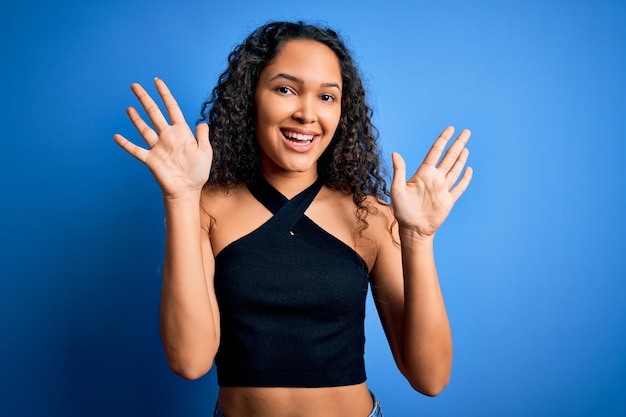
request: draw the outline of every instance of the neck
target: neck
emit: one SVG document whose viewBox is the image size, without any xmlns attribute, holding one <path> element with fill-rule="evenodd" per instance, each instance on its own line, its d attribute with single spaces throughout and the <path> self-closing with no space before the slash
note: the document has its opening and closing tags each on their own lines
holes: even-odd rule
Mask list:
<svg viewBox="0 0 626 417">
<path fill-rule="evenodd" d="M 277 172 L 272 170 L 268 170 L 261 168 L 261 174 L 269 184 L 286 197 L 290 199 L 308 187 L 316 181 L 318 176 L 316 170 L 304 172 L 289 172 L 285 171 Z"/>
</svg>

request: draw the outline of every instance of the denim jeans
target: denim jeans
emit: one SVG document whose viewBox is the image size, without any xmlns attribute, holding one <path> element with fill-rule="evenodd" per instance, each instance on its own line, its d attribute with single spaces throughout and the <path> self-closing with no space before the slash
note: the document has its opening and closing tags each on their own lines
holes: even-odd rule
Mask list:
<svg viewBox="0 0 626 417">
<path fill-rule="evenodd" d="M 374 401 L 374 406 L 372 411 L 368 417 L 384 417 L 383 414 L 381 407 L 380 401 L 375 397 L 373 393 L 372 392 L 372 397 Z M 214 413 L 213 417 L 225 417 L 221 412 L 218 404 L 216 404 Z"/>
</svg>

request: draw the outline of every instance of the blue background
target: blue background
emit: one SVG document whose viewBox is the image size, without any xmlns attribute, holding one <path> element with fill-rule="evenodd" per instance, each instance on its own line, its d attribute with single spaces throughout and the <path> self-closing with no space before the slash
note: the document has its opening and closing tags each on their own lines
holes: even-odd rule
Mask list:
<svg viewBox="0 0 626 417">
<path fill-rule="evenodd" d="M 626 144 L 624 137 L 626 81 L 626 2 L 618 1 L 318 1 L 122 1 L 81 2 L 24 0 L 1 5 L 0 214 L 0 416 L 210 416 L 217 393 L 214 371 L 194 383 L 182 380 L 168 370 L 158 333 L 158 303 L 164 236 L 160 192 L 146 168 L 115 146 L 111 136 L 118 131 L 140 141 L 123 109 L 136 103 L 127 86 L 137 80 L 153 91 L 152 78 L 165 78 L 191 122 L 196 119 L 200 105 L 225 67 L 226 54 L 256 26 L 277 19 L 302 19 L 327 23 L 343 33 L 362 70 L 387 160 L 391 151 L 400 151 L 415 169 L 434 138 L 448 124 L 474 131 L 470 146 L 475 179 L 436 238 L 437 263 L 454 333 L 455 359 L 451 384 L 434 400 L 413 392 L 395 367 L 371 302 L 368 306 L 366 358 L 370 386 L 381 399 L 387 416 L 626 416 L 626 291 L 624 263 Z"/>
</svg>

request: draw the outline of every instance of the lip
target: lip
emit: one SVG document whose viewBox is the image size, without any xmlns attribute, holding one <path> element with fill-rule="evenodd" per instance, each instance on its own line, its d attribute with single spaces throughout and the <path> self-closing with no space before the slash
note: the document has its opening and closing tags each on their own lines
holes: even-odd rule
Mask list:
<svg viewBox="0 0 626 417">
<path fill-rule="evenodd" d="M 319 133 L 307 129 L 297 128 L 284 127 L 279 129 L 282 138 L 287 147 L 297 152 L 306 152 L 313 148 L 320 137 Z M 289 132 L 293 139 L 291 139 L 286 136 L 286 132 Z M 306 141 L 306 137 L 311 137 L 310 141 Z M 298 137 L 300 140 L 299 142 Z"/>
</svg>

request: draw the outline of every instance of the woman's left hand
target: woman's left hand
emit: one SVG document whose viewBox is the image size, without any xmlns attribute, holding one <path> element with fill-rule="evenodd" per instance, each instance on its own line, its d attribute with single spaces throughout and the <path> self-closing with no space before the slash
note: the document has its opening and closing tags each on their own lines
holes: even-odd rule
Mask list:
<svg viewBox="0 0 626 417">
<path fill-rule="evenodd" d="M 408 229 L 417 232 L 420 237 L 432 237 L 436 231 L 446 219 L 455 203 L 467 188 L 471 180 L 472 174 L 471 166 L 464 169 L 470 151 L 465 147 L 471 133 L 468 129 L 463 130 L 441 158 L 447 144 L 454 133 L 454 128 L 450 126 L 444 130 L 429 151 L 423 162 L 412 177 L 406 182 L 406 166 L 402 157 L 396 153 L 392 154 L 394 173 L 391 189 L 391 199 L 394 212 L 400 228 Z M 460 180 L 458 179 L 465 170 Z"/>
</svg>

